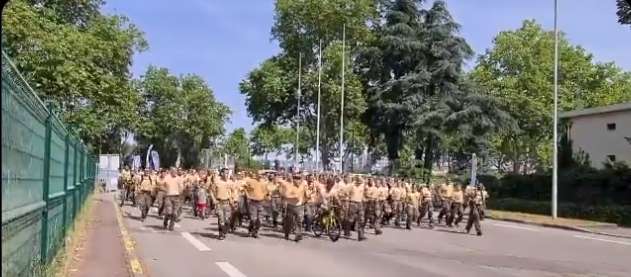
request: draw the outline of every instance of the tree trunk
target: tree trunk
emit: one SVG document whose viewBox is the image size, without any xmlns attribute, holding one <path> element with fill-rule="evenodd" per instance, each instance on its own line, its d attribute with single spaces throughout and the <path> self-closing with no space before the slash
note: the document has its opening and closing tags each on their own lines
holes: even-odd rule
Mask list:
<svg viewBox="0 0 631 277">
<path fill-rule="evenodd" d="M 178 168 L 180 168 L 182 156 L 182 151 L 180 147 L 178 145 L 177 150 L 177 158 L 175 163 L 175 167 Z"/>
<path fill-rule="evenodd" d="M 426 183 L 429 183 L 431 178 L 432 172 L 431 172 L 433 164 L 433 157 L 434 159 L 433 150 L 434 146 L 433 144 L 434 140 L 432 135 L 428 135 L 426 141 L 425 145 L 424 162 L 423 167 L 424 171 L 423 174 L 423 178 Z"/>
</svg>

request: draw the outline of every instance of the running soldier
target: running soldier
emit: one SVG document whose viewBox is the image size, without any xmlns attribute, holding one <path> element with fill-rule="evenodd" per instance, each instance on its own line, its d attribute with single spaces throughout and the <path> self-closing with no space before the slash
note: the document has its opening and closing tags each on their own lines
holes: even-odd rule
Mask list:
<svg viewBox="0 0 631 277">
<path fill-rule="evenodd" d="M 257 238 L 259 229 L 261 224 L 260 219 L 261 214 L 263 210 L 263 201 L 265 200 L 265 196 L 268 194 L 266 185 L 261 178 L 261 176 L 257 174 L 255 179 L 248 178 L 244 181 L 246 181 L 245 188 L 248 205 L 250 222 L 248 230 L 250 235 L 255 238 Z"/>
<path fill-rule="evenodd" d="M 420 200 L 420 192 L 412 186 L 408 192 L 405 197 L 406 225 L 406 229 L 411 230 L 411 223 L 417 220 L 419 212 Z"/>
<path fill-rule="evenodd" d="M 295 227 L 295 241 L 298 242 L 302 239 L 303 231 L 304 203 L 306 202 L 307 196 L 305 185 L 301 180 L 301 176 L 297 174 L 293 176 L 293 183 L 286 183 L 281 186 L 281 194 L 283 197 L 287 206 L 284 219 L 283 220 L 283 226 L 285 237 L 288 241 L 291 232 Z"/>
<path fill-rule="evenodd" d="M 277 175 L 274 174 L 269 176 L 269 180 L 267 184 L 268 198 L 270 202 L 269 204 L 271 212 L 271 217 L 273 228 L 276 228 L 278 225 L 278 217 L 281 212 L 282 208 L 282 201 L 280 193 L 279 188 L 280 181 Z"/>
<path fill-rule="evenodd" d="M 377 215 L 380 212 L 376 211 L 381 208 L 378 205 L 378 200 L 379 192 L 377 187 L 373 178 L 368 178 L 367 183 L 365 190 L 365 220 L 364 220 L 366 224 L 370 224 L 371 227 L 375 229 L 376 235 L 380 230 L 378 221 L 380 220 Z"/>
<path fill-rule="evenodd" d="M 350 236 L 351 224 L 355 225 L 355 229 L 358 234 L 358 240 L 361 241 L 367 239 L 364 235 L 364 211 L 365 191 L 365 187 L 363 183 L 362 177 L 356 175 L 354 184 L 350 186 L 348 196 L 349 194 L 349 211 L 347 223 L 345 230 L 344 229 L 345 236 Z"/>
<path fill-rule="evenodd" d="M 321 188 L 319 182 L 317 182 L 312 174 L 308 174 L 307 177 L 307 183 L 306 187 L 307 193 L 307 201 L 305 207 L 305 225 L 307 233 L 312 231 L 312 225 L 316 214 L 320 207 L 322 201 L 321 192 Z"/>
<path fill-rule="evenodd" d="M 153 186 L 151 178 L 149 173 L 150 172 L 146 171 L 142 174 L 139 189 L 138 202 L 141 213 L 141 221 L 145 221 L 149 210 L 152 205 L 152 196 Z"/>
<path fill-rule="evenodd" d="M 405 192 L 403 188 L 401 187 L 401 183 L 396 182 L 392 188 L 390 188 L 389 193 L 391 200 L 392 218 L 393 216 L 395 221 L 394 223 L 396 227 L 400 227 L 401 215 L 403 211 L 402 202 Z M 392 182 L 394 180 L 391 178 Z"/>
<path fill-rule="evenodd" d="M 454 191 L 452 195 L 452 203 L 450 209 L 450 213 L 448 217 L 446 222 L 448 227 L 452 227 L 452 222 L 457 228 L 460 221 L 461 222 L 463 215 L 464 194 L 460 185 L 456 185 L 454 188 Z"/>
<path fill-rule="evenodd" d="M 438 216 L 438 223 L 440 224 L 444 216 L 447 217 L 450 213 L 451 199 L 453 191 L 452 185 L 450 184 L 448 179 L 446 178 L 445 177 L 445 182 L 440 185 L 438 189 L 439 193 L 439 197 L 441 202 L 441 209 Z"/>
<path fill-rule="evenodd" d="M 469 209 L 469 213 L 467 223 L 464 231 L 468 234 L 473 224 L 474 228 L 475 226 L 477 236 L 482 236 L 482 232 L 479 219 L 479 210 L 482 203 L 483 191 L 478 187 L 474 187 L 468 186 L 465 192 L 465 198 L 468 204 Z"/>
<path fill-rule="evenodd" d="M 378 235 L 382 234 L 381 227 L 384 213 L 388 210 L 388 204 L 387 200 L 388 196 L 388 188 L 386 187 L 383 179 L 378 179 L 376 184 L 377 188 L 377 192 L 375 212 L 375 234 Z"/>
<path fill-rule="evenodd" d="M 419 216 L 417 220 L 419 225 L 420 225 L 421 220 L 425 215 L 426 214 L 428 215 L 429 223 L 429 229 L 433 228 L 432 196 L 432 192 L 431 191 L 425 183 L 421 187 L 421 203 L 420 212 Z"/>
<path fill-rule="evenodd" d="M 231 217 L 232 205 L 231 203 L 232 199 L 232 186 L 231 182 L 228 178 L 227 173 L 227 169 L 225 168 L 220 171 L 220 177 L 212 182 L 211 185 L 210 195 L 212 200 L 215 205 L 215 209 L 218 221 L 219 236 L 218 237 L 219 240 L 223 240 L 228 232 L 230 228 L 229 221 Z"/>
<path fill-rule="evenodd" d="M 128 167 L 126 166 L 121 172 L 119 180 L 120 188 L 121 188 L 120 195 L 121 200 L 120 205 L 122 207 L 127 199 L 130 197 L 129 192 L 130 194 L 130 189 L 131 185 L 132 177 L 131 173 Z"/>
<path fill-rule="evenodd" d="M 165 195 L 164 212 L 165 216 L 163 225 L 165 229 L 173 230 L 175 222 L 178 220 L 178 211 L 181 207 L 181 195 L 183 188 L 182 180 L 177 176 L 175 169 L 171 169 L 170 175 L 165 178 L 163 183 L 166 194 Z"/>
</svg>

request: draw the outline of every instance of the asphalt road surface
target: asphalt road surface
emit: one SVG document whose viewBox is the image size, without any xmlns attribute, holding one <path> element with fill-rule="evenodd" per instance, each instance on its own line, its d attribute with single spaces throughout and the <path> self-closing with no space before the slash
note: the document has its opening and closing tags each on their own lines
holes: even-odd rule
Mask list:
<svg viewBox="0 0 631 277">
<path fill-rule="evenodd" d="M 248 237 L 245 225 L 222 241 L 216 239 L 217 231 L 216 218 L 202 220 L 193 218 L 190 209 L 185 209 L 181 220 L 173 232 L 162 230 L 162 222 L 157 216 L 157 211 L 153 207 L 145 223 L 139 220 L 140 210 L 126 205 L 122 210 L 127 226 L 137 244 L 136 251 L 151 277 L 190 276 L 227 276 L 231 277 L 284 276 L 486 276 L 631 276 L 631 240 L 490 220 L 482 220 L 483 236 L 462 234 L 463 224 L 458 228 L 448 228 L 441 225 L 429 230 L 425 225 L 408 230 L 384 226 L 384 234 L 376 237 L 373 230 L 367 230 L 368 241 L 357 242 L 355 232 L 349 240 L 343 237 L 334 244 L 327 237 L 317 238 L 308 233 L 300 243 L 285 240 L 280 228 L 274 232 L 270 226 L 263 226 L 258 239 Z"/>
</svg>

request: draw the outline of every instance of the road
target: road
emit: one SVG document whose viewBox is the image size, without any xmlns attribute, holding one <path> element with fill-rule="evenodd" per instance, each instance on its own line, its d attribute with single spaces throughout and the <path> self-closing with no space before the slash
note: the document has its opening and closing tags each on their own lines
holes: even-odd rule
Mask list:
<svg viewBox="0 0 631 277">
<path fill-rule="evenodd" d="M 247 230 L 243 227 L 223 241 L 216 240 L 217 226 L 215 217 L 203 221 L 193 218 L 189 210 L 185 210 L 174 231 L 162 230 L 162 221 L 157 217 L 155 207 L 144 223 L 139 220 L 140 210 L 126 205 L 122 210 L 128 230 L 137 244 L 137 252 L 151 277 L 184 276 L 227 276 L 231 277 L 284 276 L 486 276 L 631 276 L 631 240 L 542 227 L 488 220 L 482 222 L 484 236 L 466 235 L 458 230 L 441 226 L 431 229 L 416 227 L 411 230 L 385 227 L 383 236 L 375 236 L 373 230 L 367 230 L 368 240 L 359 243 L 354 235 L 352 239 L 343 238 L 334 243 L 325 238 L 316 238 L 308 235 L 300 243 L 284 240 L 281 230 L 275 231 L 263 226 L 258 239 L 247 237 Z"/>
</svg>

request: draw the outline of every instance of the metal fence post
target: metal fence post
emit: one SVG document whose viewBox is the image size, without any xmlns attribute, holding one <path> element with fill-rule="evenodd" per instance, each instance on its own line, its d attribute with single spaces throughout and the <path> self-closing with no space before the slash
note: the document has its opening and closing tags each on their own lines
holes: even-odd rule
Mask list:
<svg viewBox="0 0 631 277">
<path fill-rule="evenodd" d="M 69 154 L 70 142 L 69 144 L 70 135 L 68 134 L 67 133 L 64 140 L 65 144 L 65 148 L 64 169 L 64 184 L 63 191 L 64 189 L 63 211 L 63 233 L 64 237 L 67 231 L 68 220 L 67 215 L 67 211 L 68 183 L 69 179 L 68 176 L 69 158 Z"/>
<path fill-rule="evenodd" d="M 73 223 L 76 218 L 77 210 L 77 206 L 76 191 L 79 188 L 76 186 L 77 178 L 77 171 L 76 169 L 78 152 L 77 149 L 78 142 L 76 140 L 72 142 L 74 146 L 73 167 L 73 186 L 74 188 L 72 193 L 73 205 Z"/>
<path fill-rule="evenodd" d="M 45 150 L 44 155 L 43 178 L 43 200 L 45 203 L 42 213 L 41 247 L 40 249 L 41 253 L 42 264 L 46 264 L 48 260 L 48 207 L 49 190 L 50 168 L 51 151 L 52 119 L 53 115 L 52 110 L 52 103 L 49 103 L 48 108 L 48 115 L 45 122 Z"/>
</svg>

